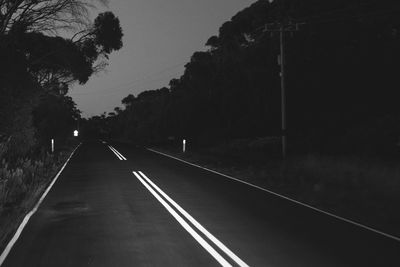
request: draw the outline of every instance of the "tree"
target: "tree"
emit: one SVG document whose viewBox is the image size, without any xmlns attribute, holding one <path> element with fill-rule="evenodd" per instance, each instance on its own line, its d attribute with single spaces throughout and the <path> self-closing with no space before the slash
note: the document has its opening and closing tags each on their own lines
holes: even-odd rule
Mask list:
<svg viewBox="0 0 400 267">
<path fill-rule="evenodd" d="M 123 110 L 119 107 L 115 107 L 114 110 L 115 114 L 118 115 L 121 113 L 122 113 Z"/>
<path fill-rule="evenodd" d="M 36 32 L 43 32 L 52 34 L 56 34 L 60 30 L 70 30 L 85 26 L 89 23 L 88 16 L 89 12 L 88 9 L 92 7 L 94 1 L 86 0 L 2 0 L 0 3 L 0 35 L 6 34 L 16 27 L 24 28 L 23 31 Z M 108 1 L 102 0 L 96 1 L 104 4 Z"/>
<path fill-rule="evenodd" d="M 138 95 L 134 102 L 126 98 L 122 101 L 127 107 L 133 103 L 134 109 L 126 109 L 118 120 L 131 138 L 146 138 L 174 136 L 186 136 L 194 142 L 208 139 L 276 136 L 280 134 L 280 72 L 277 57 L 279 53 L 279 34 L 265 31 L 265 24 L 284 21 L 305 22 L 295 34 L 286 33 L 287 89 L 289 139 L 296 150 L 329 151 L 348 151 L 345 144 L 354 144 L 354 150 L 363 151 L 362 147 L 372 147 L 371 151 L 376 151 L 375 147 L 393 148 L 400 133 L 395 123 L 400 116 L 400 107 L 397 103 L 399 83 L 397 77 L 400 59 L 400 20 L 398 15 L 400 8 L 398 1 L 388 0 L 383 4 L 374 0 L 359 1 L 355 0 L 325 1 L 312 0 L 274 1 L 259 0 L 235 15 L 221 26 L 218 34 L 209 38 L 206 44 L 210 49 L 206 52 L 195 52 L 187 64 L 183 75 L 169 82 L 169 94 L 162 94 L 157 90 L 147 91 Z M 375 125 L 381 125 L 382 130 L 376 132 Z"/>
<path fill-rule="evenodd" d="M 59 85 L 68 85 L 76 81 L 82 84 L 85 83 L 92 74 L 101 70 L 105 65 L 104 60 L 100 60 L 100 63 L 96 64 L 96 60 L 100 57 L 108 58 L 108 54 L 122 47 L 122 30 L 119 24 L 119 20 L 110 11 L 99 15 L 96 19 L 94 25 L 83 32 L 88 32 L 78 40 L 71 40 L 59 37 L 53 37 L 47 36 L 41 33 L 25 33 L 20 39 L 15 42 L 18 47 L 30 56 L 27 63 L 32 74 L 44 88 L 59 87 Z"/>
<path fill-rule="evenodd" d="M 36 128 L 37 138 L 46 142 L 49 133 L 62 136 L 61 132 L 54 132 L 53 127 L 59 118 L 60 129 L 66 130 L 69 123 L 74 120 L 75 111 L 72 100 L 62 96 L 67 93 L 69 87 L 73 82 L 85 83 L 92 74 L 104 69 L 109 53 L 122 48 L 122 30 L 119 24 L 119 20 L 110 12 L 101 13 L 92 25 L 89 20 L 89 11 L 95 1 L 83 0 L 0 0 L 0 135 L 12 136 L 15 141 L 22 131 L 18 130 L 23 126 L 31 131 L 25 131 L 33 134 L 31 114 L 34 110 L 34 117 L 33 124 Z M 60 31 L 75 31 L 76 35 L 71 38 L 59 37 Z M 29 114 L 22 120 L 17 120 L 16 114 Z M 99 0 L 97 2 L 105 4 L 106 0 Z M 55 111 L 53 115 L 51 111 L 53 107 Z M 20 128 L 14 127 L 21 124 Z"/>
<path fill-rule="evenodd" d="M 30 55 L 27 59 L 27 64 L 31 75 L 36 78 L 38 83 L 45 89 L 60 88 L 63 85 L 68 85 L 73 82 L 85 83 L 94 71 L 93 69 L 92 62 L 89 60 L 80 47 L 69 40 L 61 37 L 50 37 L 40 33 L 26 33 L 20 43 L 17 44 L 19 49 Z"/>
<path fill-rule="evenodd" d="M 134 102 L 136 99 L 134 95 L 130 94 L 127 97 L 123 98 L 121 102 L 122 102 L 122 103 L 125 107 L 126 108 L 132 107 Z"/>
<path fill-rule="evenodd" d="M 106 12 L 102 13 L 95 19 L 93 33 L 95 37 L 94 41 L 97 46 L 101 48 L 100 53 L 108 54 L 115 50 L 119 50 L 122 46 L 122 35 L 123 37 L 122 30 L 118 18 L 116 18 L 112 12 Z"/>
<path fill-rule="evenodd" d="M 0 36 L 2 43 L 12 46 L 21 54 L 26 56 L 26 66 L 39 83 L 45 88 L 64 87 L 75 81 L 85 83 L 91 74 L 104 68 L 109 53 L 122 47 L 122 30 L 119 24 L 119 20 L 110 12 L 100 13 L 91 26 L 88 19 L 89 9 L 94 1 L 80 0 L 37 0 L 33 1 L 21 0 L 14 1 L 5 0 L 0 2 Z M 70 40 L 56 36 L 59 30 L 67 30 L 79 30 Z M 73 40 L 77 36 L 81 37 L 77 40 Z M 97 2 L 106 3 L 102 0 Z M 101 60 L 95 64 L 97 59 Z"/>
<path fill-rule="evenodd" d="M 71 97 L 65 96 L 48 95 L 42 98 L 38 106 L 33 110 L 33 123 L 37 131 L 37 137 L 44 143 L 48 142 L 52 137 L 60 140 L 64 140 L 71 135 L 76 126 L 77 120 L 80 119 L 80 113 Z"/>
</svg>

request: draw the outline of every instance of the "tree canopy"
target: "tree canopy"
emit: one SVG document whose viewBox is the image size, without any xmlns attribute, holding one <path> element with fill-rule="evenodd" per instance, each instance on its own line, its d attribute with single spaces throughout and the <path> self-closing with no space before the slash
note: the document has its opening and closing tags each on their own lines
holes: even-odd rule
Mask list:
<svg viewBox="0 0 400 267">
<path fill-rule="evenodd" d="M 100 13 L 93 22 L 90 22 L 89 10 L 97 3 L 106 4 L 105 0 L 92 1 L 82 0 L 1 0 L 0 6 L 0 136 L 11 136 L 15 139 L 31 140 L 27 148 L 47 138 L 49 133 L 62 139 L 69 132 L 72 121 L 78 120 L 79 114 L 71 98 L 65 96 L 71 84 L 78 82 L 82 84 L 86 83 L 91 75 L 105 68 L 109 54 L 122 48 L 122 39 L 123 35 L 119 20 L 113 13 L 109 12 Z M 21 135 L 21 127 L 26 130 L 25 135 Z M 73 37 L 66 37 L 69 32 Z"/>
<path fill-rule="evenodd" d="M 351 0 L 320 1 L 316 0 L 276 1 L 259 0 L 236 14 L 219 28 L 218 34 L 206 40 L 207 51 L 195 52 L 188 63 L 182 76 L 171 80 L 166 90 L 153 90 L 142 93 L 133 101 L 124 100 L 125 109 L 112 121 L 116 130 L 113 135 L 138 141 L 159 142 L 171 136 L 191 138 L 193 144 L 207 143 L 222 139 L 281 135 L 281 122 L 280 67 L 277 60 L 279 53 L 279 33 L 272 31 L 266 31 L 267 25 L 285 23 L 301 23 L 298 31 L 285 33 L 288 134 L 290 148 L 296 151 L 306 150 L 323 151 L 381 151 L 395 150 L 400 134 L 399 127 L 400 109 L 397 100 L 399 83 L 397 76 L 400 59 L 400 6 L 397 1 Z M 378 124 L 381 131 L 374 130 Z"/>
</svg>

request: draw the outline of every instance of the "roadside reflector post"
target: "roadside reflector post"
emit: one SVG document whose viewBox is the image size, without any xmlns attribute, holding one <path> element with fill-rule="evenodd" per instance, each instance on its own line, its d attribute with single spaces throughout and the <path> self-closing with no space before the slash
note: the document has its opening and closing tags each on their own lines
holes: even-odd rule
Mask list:
<svg viewBox="0 0 400 267">
<path fill-rule="evenodd" d="M 54 153 L 54 139 L 51 139 L 51 152 Z"/>
<path fill-rule="evenodd" d="M 185 153 L 186 149 L 186 141 L 187 140 L 183 139 L 183 143 L 182 152 Z"/>
</svg>

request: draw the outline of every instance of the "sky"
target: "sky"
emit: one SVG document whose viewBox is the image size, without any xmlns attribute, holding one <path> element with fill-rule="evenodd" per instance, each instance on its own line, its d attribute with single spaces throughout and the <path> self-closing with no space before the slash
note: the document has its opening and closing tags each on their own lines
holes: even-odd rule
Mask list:
<svg viewBox="0 0 400 267">
<path fill-rule="evenodd" d="M 94 14 L 107 10 L 111 11 L 119 18 L 124 35 L 122 49 L 111 54 L 106 71 L 92 76 L 85 85 L 74 85 L 68 94 L 72 97 L 81 111 L 83 117 L 89 117 L 103 113 L 113 111 L 114 107 L 121 106 L 121 100 L 129 94 L 138 95 L 141 91 L 157 89 L 167 86 L 171 78 L 179 78 L 183 73 L 185 64 L 190 61 L 191 55 L 196 51 L 202 51 L 206 50 L 205 44 L 209 37 L 217 34 L 220 26 L 238 12 L 257 0 L 121 0 L 109 0 L 108 8 L 102 7 L 96 10 Z"/>
</svg>

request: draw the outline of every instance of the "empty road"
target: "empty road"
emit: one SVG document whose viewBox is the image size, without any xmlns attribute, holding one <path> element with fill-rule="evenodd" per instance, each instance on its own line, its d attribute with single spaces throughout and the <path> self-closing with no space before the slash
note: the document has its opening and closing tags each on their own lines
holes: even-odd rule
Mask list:
<svg viewBox="0 0 400 267">
<path fill-rule="evenodd" d="M 132 146 L 93 141 L 83 143 L 77 150 L 35 213 L 28 222 L 1 266 L 215 266 L 400 266 L 400 242 L 334 218 L 247 185 L 155 153 Z"/>
</svg>

